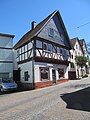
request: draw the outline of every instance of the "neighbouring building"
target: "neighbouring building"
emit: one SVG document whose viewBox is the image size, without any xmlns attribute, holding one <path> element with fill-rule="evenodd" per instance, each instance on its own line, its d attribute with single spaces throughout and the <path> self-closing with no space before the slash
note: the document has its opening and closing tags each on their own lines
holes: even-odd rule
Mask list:
<svg viewBox="0 0 90 120">
<path fill-rule="evenodd" d="M 69 65 L 69 79 L 73 79 L 80 78 L 82 75 L 81 67 L 76 64 L 75 57 L 78 56 L 83 56 L 84 55 L 82 45 L 81 47 L 80 40 L 79 41 L 78 37 L 71 39 L 71 42 L 73 46 L 73 48 L 74 49 L 70 50 L 71 55 L 70 60 L 71 63 Z M 87 74 L 86 73 L 85 67 L 83 67 L 83 75 Z"/>
<path fill-rule="evenodd" d="M 13 41 L 14 35 L 4 34 L 0 33 L 0 78 L 13 78 Z"/>
<path fill-rule="evenodd" d="M 80 39 L 80 43 L 82 47 L 84 55 L 87 59 L 88 61 L 89 59 L 89 57 L 86 44 L 85 39 Z M 89 64 L 87 60 L 86 67 L 86 72 L 88 75 L 89 71 Z"/>
<path fill-rule="evenodd" d="M 32 22 L 32 29 L 28 32 L 18 41 L 14 47 L 15 53 L 15 55 L 17 59 L 18 60 L 14 61 L 14 77 L 15 81 L 19 81 L 18 83 L 22 86 L 30 89 L 31 88 L 35 88 L 42 87 L 46 86 L 51 85 L 54 83 L 58 83 L 62 81 L 63 80 L 68 80 L 68 68 L 69 62 L 70 52 L 69 52 L 72 47 L 70 40 L 65 27 L 59 11 L 56 10 L 41 22 L 40 23 L 36 25 L 36 23 L 34 22 Z"/>
</svg>

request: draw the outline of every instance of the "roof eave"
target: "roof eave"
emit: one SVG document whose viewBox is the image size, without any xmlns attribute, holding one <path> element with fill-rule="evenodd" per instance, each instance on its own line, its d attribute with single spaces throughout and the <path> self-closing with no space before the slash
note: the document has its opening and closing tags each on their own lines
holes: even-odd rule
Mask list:
<svg viewBox="0 0 90 120">
<path fill-rule="evenodd" d="M 0 33 L 0 36 L 7 37 L 15 38 L 14 37 L 16 36 L 14 35 L 6 34 Z"/>
</svg>

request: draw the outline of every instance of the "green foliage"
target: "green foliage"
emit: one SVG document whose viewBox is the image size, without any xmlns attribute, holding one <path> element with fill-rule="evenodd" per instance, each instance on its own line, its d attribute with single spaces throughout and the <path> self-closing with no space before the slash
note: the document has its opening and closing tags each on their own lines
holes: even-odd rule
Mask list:
<svg viewBox="0 0 90 120">
<path fill-rule="evenodd" d="M 85 66 L 86 68 L 86 62 L 88 61 L 86 57 L 82 56 L 76 56 L 75 58 L 77 65 L 81 67 L 82 75 L 83 78 L 83 72 L 82 68 Z"/>
<path fill-rule="evenodd" d="M 78 65 L 82 68 L 84 66 L 86 66 L 87 58 L 83 56 L 76 56 L 75 58 L 77 65 Z"/>
</svg>

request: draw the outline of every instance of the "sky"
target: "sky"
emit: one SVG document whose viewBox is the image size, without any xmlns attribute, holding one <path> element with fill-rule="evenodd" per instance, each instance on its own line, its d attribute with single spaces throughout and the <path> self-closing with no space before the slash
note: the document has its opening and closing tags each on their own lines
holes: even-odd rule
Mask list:
<svg viewBox="0 0 90 120">
<path fill-rule="evenodd" d="M 15 45 L 20 39 L 23 35 L 31 29 L 31 23 L 32 21 L 36 21 L 37 25 L 40 22 L 55 10 L 59 10 L 59 11 L 61 15 L 67 31 L 70 39 L 75 38 L 73 37 L 77 37 L 80 39 L 85 39 L 86 43 L 90 42 L 90 0 L 0 0 L 0 33 L 9 34 L 15 35 L 15 36 L 13 40 L 13 45 Z"/>
</svg>

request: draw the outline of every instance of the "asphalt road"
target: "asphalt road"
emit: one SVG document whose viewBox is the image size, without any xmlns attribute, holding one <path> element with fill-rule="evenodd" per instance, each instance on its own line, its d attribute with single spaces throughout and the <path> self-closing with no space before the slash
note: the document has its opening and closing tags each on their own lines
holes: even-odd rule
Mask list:
<svg viewBox="0 0 90 120">
<path fill-rule="evenodd" d="M 0 95 L 0 120 L 77 120 L 90 120 L 90 77 L 79 80 L 75 80 L 64 83 L 57 85 L 51 86 L 46 88 L 29 91 L 14 93 L 10 94 L 6 94 Z"/>
</svg>

